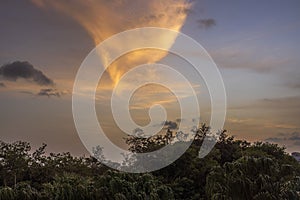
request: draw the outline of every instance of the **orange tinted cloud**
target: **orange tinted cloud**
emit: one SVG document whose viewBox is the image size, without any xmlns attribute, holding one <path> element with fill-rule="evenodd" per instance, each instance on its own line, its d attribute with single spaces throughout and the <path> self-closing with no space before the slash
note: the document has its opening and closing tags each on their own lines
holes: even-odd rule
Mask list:
<svg viewBox="0 0 300 200">
<path fill-rule="evenodd" d="M 32 0 L 33 3 L 40 7 L 49 8 L 47 7 L 53 8 L 71 17 L 87 30 L 93 39 L 96 45 L 113 35 L 126 30 L 143 27 L 155 27 L 168 28 L 179 32 L 186 19 L 188 11 L 191 5 L 185 0 L 143 0 L 139 1 L 123 0 L 113 0 L 109 1 L 105 0 L 73 0 L 71 4 L 68 0 Z M 107 70 L 112 81 L 117 84 L 123 74 L 132 66 L 147 63 L 153 63 L 163 58 L 168 53 L 160 51 L 160 52 L 150 53 L 144 50 L 140 50 L 133 53 L 122 60 L 122 65 L 118 62 L 111 65 Z M 174 37 L 167 37 L 164 35 L 158 35 L 157 39 L 171 47 L 175 39 Z M 105 60 L 107 60 L 106 55 L 102 53 L 101 57 L 104 63 L 102 64 L 106 65 Z M 122 44 L 115 44 L 115 49 L 122 48 L 122 45 L 126 45 L 126 43 Z M 128 42 L 135 42 L 133 37 L 133 40 Z"/>
</svg>

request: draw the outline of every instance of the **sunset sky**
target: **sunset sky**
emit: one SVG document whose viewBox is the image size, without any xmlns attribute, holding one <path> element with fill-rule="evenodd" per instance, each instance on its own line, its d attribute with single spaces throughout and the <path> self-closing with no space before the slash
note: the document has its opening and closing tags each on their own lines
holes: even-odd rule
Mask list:
<svg viewBox="0 0 300 200">
<path fill-rule="evenodd" d="M 226 88 L 228 106 L 225 127 L 229 133 L 239 139 L 246 139 L 252 142 L 259 140 L 273 142 L 286 146 L 289 152 L 300 151 L 300 29 L 300 0 L 278 1 L 246 1 L 232 0 L 224 2 L 207 0 L 208 1 L 160 0 L 149 1 L 113 0 L 66 1 L 48 0 L 3 0 L 0 4 L 0 140 L 6 141 L 25 140 L 38 147 L 42 142 L 47 143 L 51 151 L 69 151 L 79 156 L 87 153 L 76 132 L 72 115 L 72 88 L 77 71 L 87 54 L 98 44 L 112 35 L 126 30 L 148 26 L 167 28 L 181 32 L 193 38 L 205 48 L 219 68 Z M 109 137 L 117 141 L 123 140 L 118 135 L 118 129 L 114 128 L 105 98 L 110 92 L 106 93 L 132 65 L 141 64 L 145 62 L 158 62 L 173 65 L 185 74 L 194 74 L 186 63 L 173 55 L 158 51 L 145 51 L 128 54 L 111 65 L 99 85 L 96 101 L 96 108 L 99 119 L 111 132 Z M 168 114 L 169 126 L 178 119 L 178 103 L 167 89 L 156 86 L 142 87 L 132 99 L 132 114 L 140 124 L 145 124 L 149 120 L 145 111 L 152 103 L 161 103 L 167 108 Z M 209 99 L 203 81 L 192 77 L 192 85 L 197 91 L 203 113 L 199 120 L 208 123 L 209 116 Z M 159 73 L 149 71 L 148 76 L 158 77 Z"/>
</svg>

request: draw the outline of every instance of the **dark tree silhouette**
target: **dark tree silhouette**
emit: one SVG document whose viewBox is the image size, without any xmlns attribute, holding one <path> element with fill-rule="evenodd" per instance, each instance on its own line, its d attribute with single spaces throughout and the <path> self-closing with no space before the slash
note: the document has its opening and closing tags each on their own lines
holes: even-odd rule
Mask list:
<svg viewBox="0 0 300 200">
<path fill-rule="evenodd" d="M 253 144 L 246 141 L 236 140 L 222 131 L 219 140 L 211 152 L 205 158 L 199 159 L 198 153 L 204 138 L 210 130 L 204 123 L 195 132 L 195 138 L 191 145 L 180 158 L 168 166 L 155 172 L 142 174 L 132 174 L 111 170 L 99 161 L 105 159 L 102 154 L 101 147 L 95 147 L 95 157 L 74 157 L 69 153 L 52 153 L 46 154 L 46 143 L 34 151 L 28 142 L 18 142 L 10 143 L 0 142 L 0 200 L 47 199 L 53 200 L 60 199 L 64 200 L 105 199 L 152 199 L 233 199 L 300 199 L 300 164 L 281 147 L 275 144 L 258 142 Z M 156 135 L 150 138 L 129 137 L 125 139 L 131 151 L 140 153 L 153 151 L 172 143 L 174 152 L 185 142 L 174 140 L 175 132 L 168 129 L 165 135 Z M 138 167 L 138 160 L 128 159 L 127 162 Z"/>
</svg>

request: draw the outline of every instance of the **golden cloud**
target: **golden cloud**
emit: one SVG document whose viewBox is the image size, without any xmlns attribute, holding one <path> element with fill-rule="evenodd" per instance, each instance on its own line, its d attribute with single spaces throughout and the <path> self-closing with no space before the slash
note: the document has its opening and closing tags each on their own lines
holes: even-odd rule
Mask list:
<svg viewBox="0 0 300 200">
<path fill-rule="evenodd" d="M 176 31 L 180 31 L 186 19 L 188 11 L 192 5 L 185 0 L 143 0 L 139 1 L 125 0 L 73 0 L 72 2 L 65 0 L 32 0 L 33 3 L 40 7 L 49 8 L 47 7 L 53 8 L 71 17 L 87 30 L 93 39 L 96 45 L 113 35 L 126 30 L 143 27 L 156 27 L 172 29 Z M 167 52 L 149 52 L 149 50 L 141 50 L 130 54 L 130 56 L 126 56 L 120 62 L 116 62 L 107 69 L 111 80 L 113 81 L 114 85 L 117 84 L 121 77 L 129 68 L 140 64 L 151 63 L 158 61 L 167 55 Z M 173 36 L 169 37 L 165 35 L 157 35 L 157 40 L 171 47 L 175 39 Z M 122 44 L 115 44 L 113 48 L 122 48 L 122 45 L 129 45 L 126 42 Z M 103 52 L 101 56 L 104 63 L 102 64 L 106 65 L 105 61 L 108 60 Z M 130 43 L 135 42 L 136 38 L 132 38 Z"/>
</svg>

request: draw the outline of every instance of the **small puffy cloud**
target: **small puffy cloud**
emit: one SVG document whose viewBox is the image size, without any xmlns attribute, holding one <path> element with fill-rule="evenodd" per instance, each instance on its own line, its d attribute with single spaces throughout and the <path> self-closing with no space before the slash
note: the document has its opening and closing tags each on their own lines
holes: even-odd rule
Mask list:
<svg viewBox="0 0 300 200">
<path fill-rule="evenodd" d="M 201 28 L 206 28 L 204 29 L 210 28 L 216 25 L 216 21 L 213 19 L 211 18 L 207 18 L 209 19 L 202 19 L 198 20 L 198 22 Z"/>
<path fill-rule="evenodd" d="M 6 87 L 4 83 L 0 82 L 0 89 L 2 87 Z"/>
<path fill-rule="evenodd" d="M 49 97 L 53 96 L 56 97 L 60 97 L 65 94 L 66 94 L 66 92 L 58 91 L 57 89 L 49 88 L 45 88 L 47 89 L 42 89 L 36 94 L 39 96 L 45 96 Z"/>
<path fill-rule="evenodd" d="M 0 68 L 0 77 L 6 80 L 11 81 L 17 81 L 17 79 L 22 78 L 32 81 L 39 85 L 52 85 L 54 84 L 53 80 L 48 77 L 41 71 L 37 69 L 32 65 L 28 62 L 24 61 L 24 62 L 19 61 L 15 61 L 15 62 L 3 65 Z"/>
<path fill-rule="evenodd" d="M 170 129 L 177 129 L 178 128 L 178 124 L 176 122 L 170 121 L 166 121 L 161 124 L 165 127 L 163 128 Z"/>
</svg>

